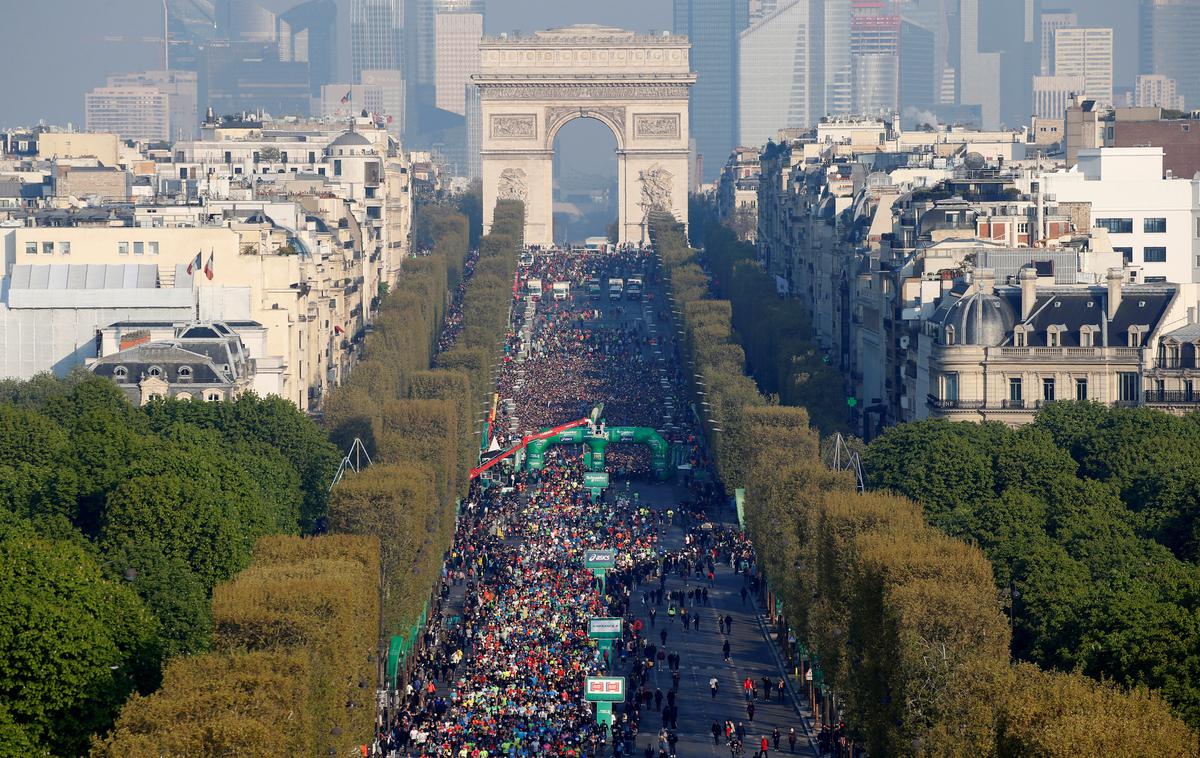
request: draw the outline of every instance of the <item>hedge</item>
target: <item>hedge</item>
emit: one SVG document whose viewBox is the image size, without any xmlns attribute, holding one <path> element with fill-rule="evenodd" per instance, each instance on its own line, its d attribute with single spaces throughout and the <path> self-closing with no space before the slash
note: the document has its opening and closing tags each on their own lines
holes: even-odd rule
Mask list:
<svg viewBox="0 0 1200 758">
<path fill-rule="evenodd" d="M 886 493 L 859 494 L 847 474 L 825 470 L 818 455 L 820 444 L 806 408 L 777 406 L 780 396 L 764 397 L 736 362 L 734 323 L 744 318 L 757 326 L 746 350 L 760 380 L 795 400 L 823 394 L 813 386 L 799 392 L 799 375 L 808 372 L 807 360 L 788 353 L 804 343 L 805 322 L 762 285 L 764 274 L 744 260 L 711 260 L 717 273 L 757 299 L 755 308 L 709 299 L 709 286 L 677 222 L 656 217 L 652 235 L 684 333 L 684 346 L 701 379 L 694 388 L 708 404 L 709 434 L 718 471 L 727 487 L 746 487 L 745 519 L 770 586 L 783 602 L 790 623 L 810 649 L 827 682 L 842 699 L 850 737 L 877 755 L 1075 755 L 1196 754 L 1198 740 L 1159 698 L 1142 692 L 1130 692 L 1074 674 L 1049 674 L 1009 660 L 1009 626 L 995 588 L 991 565 L 978 548 L 944 535 L 928 524 L 918 503 Z M 1120 715 L 1132 714 L 1145 730 L 1123 728 Z M 787 342 L 763 334 L 797 331 Z"/>
</svg>

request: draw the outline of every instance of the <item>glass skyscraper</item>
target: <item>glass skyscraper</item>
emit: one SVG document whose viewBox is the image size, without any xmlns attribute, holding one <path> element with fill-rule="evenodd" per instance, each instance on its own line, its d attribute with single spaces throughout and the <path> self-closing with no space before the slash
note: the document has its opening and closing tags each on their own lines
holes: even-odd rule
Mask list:
<svg viewBox="0 0 1200 758">
<path fill-rule="evenodd" d="M 403 46 L 404 24 L 404 0 L 352 0 L 351 18 L 352 75 L 354 84 L 359 82 L 362 70 L 404 70 Z"/>
<path fill-rule="evenodd" d="M 738 36 L 749 25 L 749 0 L 674 0 L 674 33 L 688 36 L 691 43 L 691 66 L 699 77 L 691 93 L 690 130 L 695 140 L 697 154 L 703 157 L 703 176 L 699 179 L 706 182 L 715 180 L 731 151 L 739 144 L 738 125 L 738 79 L 739 65 Z"/>
<path fill-rule="evenodd" d="M 1175 80 L 1178 92 L 1190 108 L 1200 101 L 1200 59 L 1195 48 L 1200 35 L 1200 0 L 1142 0 L 1140 8 L 1140 59 L 1139 74 L 1160 74 Z"/>
</svg>

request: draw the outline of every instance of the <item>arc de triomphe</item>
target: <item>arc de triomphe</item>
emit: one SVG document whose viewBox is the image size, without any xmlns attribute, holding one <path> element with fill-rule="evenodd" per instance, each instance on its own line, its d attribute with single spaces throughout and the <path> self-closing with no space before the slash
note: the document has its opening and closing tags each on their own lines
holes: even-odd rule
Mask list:
<svg viewBox="0 0 1200 758">
<path fill-rule="evenodd" d="M 485 38 L 481 43 L 481 73 L 472 77 L 479 90 L 483 132 L 481 142 L 485 231 L 489 229 L 497 199 L 520 199 L 526 203 L 525 244 L 548 245 L 553 243 L 553 155 L 556 132 L 575 118 L 593 118 L 607 125 L 617 140 L 619 243 L 644 241 L 645 219 L 652 210 L 668 210 L 686 224 L 689 181 L 689 94 L 696 77 L 690 68 L 688 39 L 680 36 L 645 36 L 614 28 L 585 25 L 539 32 L 530 37 Z"/>
</svg>

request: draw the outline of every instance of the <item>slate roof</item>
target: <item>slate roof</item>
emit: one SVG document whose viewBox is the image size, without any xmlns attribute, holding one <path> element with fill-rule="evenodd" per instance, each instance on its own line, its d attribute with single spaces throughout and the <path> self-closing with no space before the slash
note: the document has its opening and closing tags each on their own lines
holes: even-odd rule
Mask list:
<svg viewBox="0 0 1200 758">
<path fill-rule="evenodd" d="M 1053 325 L 1061 328 L 1059 345 L 1065 347 L 1080 346 L 1080 328 L 1087 325 L 1094 326 L 1099 334 L 1104 330 L 1108 296 L 1106 287 L 1074 287 L 1070 288 L 1039 288 L 1033 310 L 1028 318 L 1020 322 L 1032 329 L 1026 336 L 1026 345 L 1030 347 L 1047 346 L 1047 329 Z M 1130 346 L 1129 331 L 1131 326 L 1144 327 L 1146 332 L 1153 332 L 1164 317 L 1176 292 L 1176 288 L 1168 285 L 1127 285 L 1123 288 L 1122 299 L 1114 317 L 1107 324 L 1108 346 Z M 998 295 L 1006 299 L 1016 312 L 1020 313 L 1020 289 L 1014 287 L 998 288 Z M 1003 344 L 1012 345 L 1011 335 Z"/>
</svg>

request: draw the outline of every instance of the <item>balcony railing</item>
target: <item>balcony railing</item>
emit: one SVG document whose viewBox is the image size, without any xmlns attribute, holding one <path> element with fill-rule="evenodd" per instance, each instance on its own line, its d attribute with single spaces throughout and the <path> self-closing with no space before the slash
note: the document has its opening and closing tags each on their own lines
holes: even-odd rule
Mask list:
<svg viewBox="0 0 1200 758">
<path fill-rule="evenodd" d="M 930 395 L 927 398 L 927 403 L 931 408 L 939 410 L 977 410 L 986 408 L 986 403 L 982 401 L 975 401 L 952 399 L 943 399 Z"/>
<path fill-rule="evenodd" d="M 998 357 L 1006 359 L 1021 359 L 1042 361 L 1049 360 L 1095 360 L 1107 358 L 1136 359 L 1140 358 L 1141 348 L 1131 347 L 1001 347 L 997 348 L 989 348 L 988 352 L 994 356 L 998 350 Z"/>
<path fill-rule="evenodd" d="M 1145 390 L 1144 395 L 1145 404 L 1200 405 L 1200 392 L 1181 390 Z"/>
<path fill-rule="evenodd" d="M 979 400 L 964 400 L 939 398 L 928 394 L 926 403 L 931 409 L 947 411 L 960 410 L 990 410 L 994 411 L 1013 410 L 1032 410 L 1041 408 L 1048 401 L 1038 400 L 1016 400 L 1008 399 L 990 402 Z"/>
<path fill-rule="evenodd" d="M 1160 358 L 1155 361 L 1155 368 L 1163 370 L 1194 370 L 1198 368 L 1196 359 L 1188 358 L 1175 357 L 1173 358 Z"/>
</svg>

